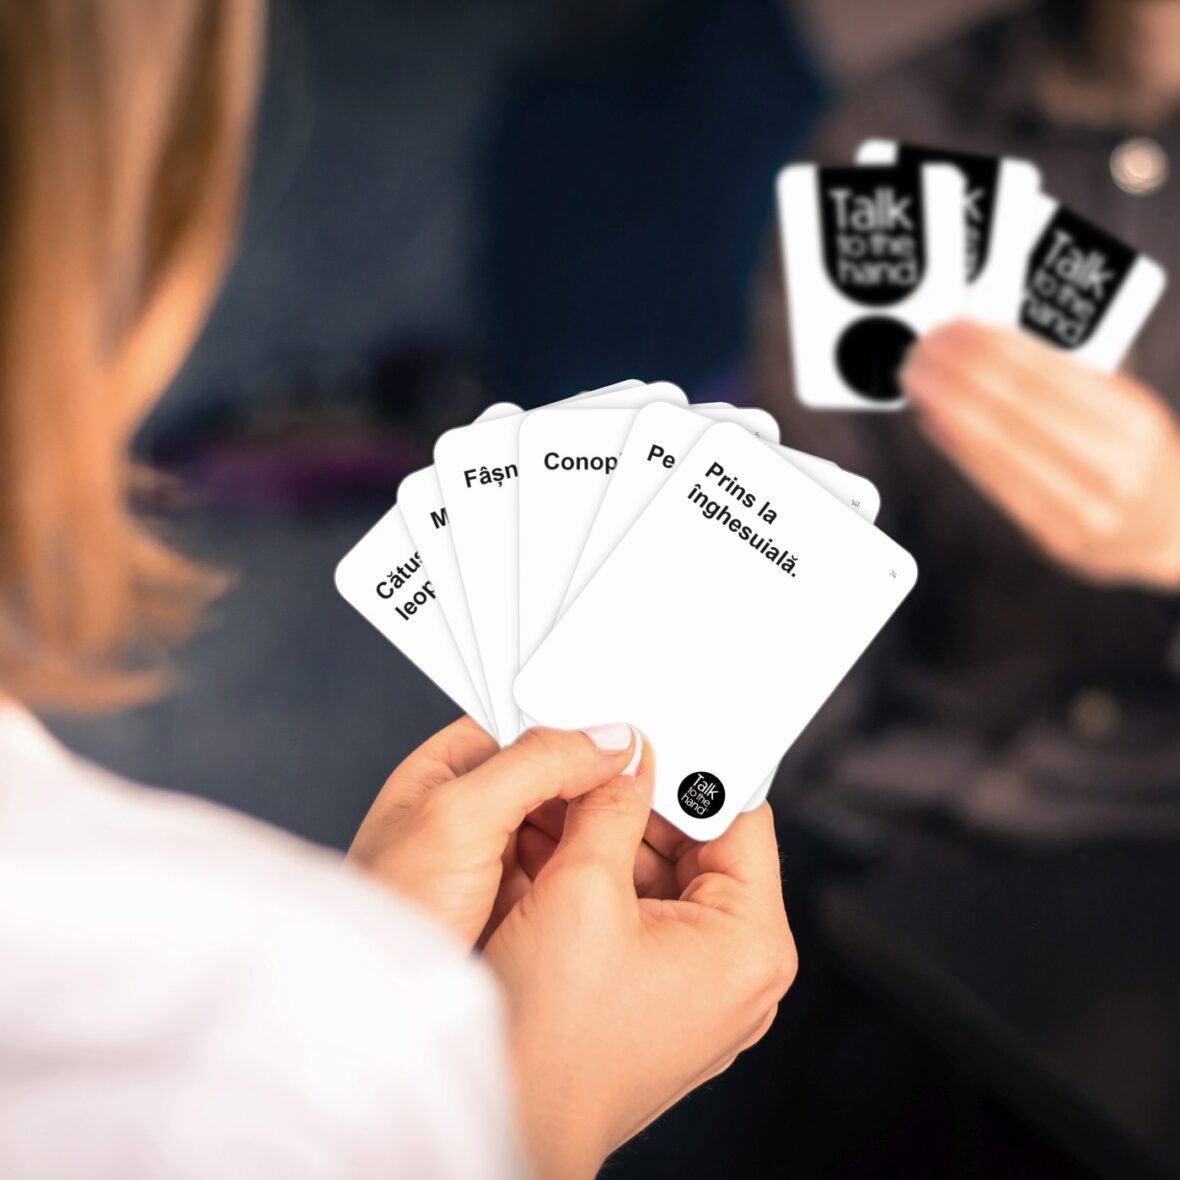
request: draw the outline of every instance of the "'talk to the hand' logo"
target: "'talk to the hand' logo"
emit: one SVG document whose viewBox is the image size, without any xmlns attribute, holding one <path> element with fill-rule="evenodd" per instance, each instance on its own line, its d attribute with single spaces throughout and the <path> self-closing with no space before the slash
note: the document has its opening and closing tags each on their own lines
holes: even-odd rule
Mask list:
<svg viewBox="0 0 1180 1180">
<path fill-rule="evenodd" d="M 708 772 L 692 772 L 681 781 L 678 791 L 678 801 L 681 809 L 694 818 L 708 818 L 718 813 L 724 804 L 725 791 L 720 779 Z"/>
<path fill-rule="evenodd" d="M 1090 339 L 1118 293 L 1136 259 L 1137 253 L 1098 227 L 1060 206 L 1053 215 L 1030 255 L 1021 326 L 1064 349 L 1078 349 Z"/>
<path fill-rule="evenodd" d="M 877 307 L 899 302 L 920 283 L 925 272 L 924 219 L 920 172 L 915 168 L 871 167 L 825 168 L 818 171 L 825 267 L 834 286 L 848 298 L 865 305 Z"/>
</svg>

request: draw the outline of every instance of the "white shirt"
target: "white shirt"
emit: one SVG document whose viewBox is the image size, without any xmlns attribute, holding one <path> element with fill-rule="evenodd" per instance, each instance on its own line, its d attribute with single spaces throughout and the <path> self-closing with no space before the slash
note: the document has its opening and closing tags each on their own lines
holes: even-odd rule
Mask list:
<svg viewBox="0 0 1180 1180">
<path fill-rule="evenodd" d="M 0 1175 L 6 1177 L 188 1178 L 320 1177 L 484 1180 L 522 1174 L 512 1123 L 499 1000 L 489 976 L 441 931 L 326 853 L 236 814 L 195 800 L 136 787 L 68 754 L 26 712 L 0 707 Z"/>
</svg>

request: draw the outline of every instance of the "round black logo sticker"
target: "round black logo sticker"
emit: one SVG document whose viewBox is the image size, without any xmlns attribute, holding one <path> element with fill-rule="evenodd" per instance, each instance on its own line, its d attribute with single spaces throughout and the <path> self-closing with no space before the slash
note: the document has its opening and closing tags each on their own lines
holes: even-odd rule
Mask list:
<svg viewBox="0 0 1180 1180">
<path fill-rule="evenodd" d="M 725 799 L 725 790 L 719 779 L 708 772 L 694 772 L 685 777 L 680 784 L 678 792 L 678 801 L 683 811 L 695 818 L 709 818 L 721 810 Z"/>
<path fill-rule="evenodd" d="M 898 399 L 902 394 L 898 379 L 898 374 L 908 349 L 917 336 L 908 325 L 890 317 L 870 316 L 855 321 L 841 336 L 836 346 L 836 361 L 839 372 L 850 387 L 862 396 L 872 401 L 886 402 Z"/>
</svg>

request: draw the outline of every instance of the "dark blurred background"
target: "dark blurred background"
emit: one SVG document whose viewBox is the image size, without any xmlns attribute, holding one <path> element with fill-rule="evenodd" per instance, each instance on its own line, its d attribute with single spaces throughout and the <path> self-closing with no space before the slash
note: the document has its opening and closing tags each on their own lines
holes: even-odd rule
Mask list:
<svg viewBox="0 0 1180 1180">
<path fill-rule="evenodd" d="M 334 593 L 334 563 L 391 504 L 401 476 L 428 461 L 433 437 L 499 399 L 530 406 L 626 377 L 676 380 L 698 401 L 740 396 L 754 271 L 769 242 L 774 172 L 799 154 L 842 92 L 1022 6 L 998 0 L 492 0 L 276 0 L 272 8 L 268 68 L 240 255 L 196 352 L 141 434 L 140 454 L 186 481 L 166 525 L 188 551 L 237 575 L 209 627 L 181 655 L 177 692 L 115 719 L 49 719 L 68 745 L 131 777 L 221 801 L 319 842 L 344 848 L 388 771 L 455 709 Z M 779 783 L 776 793 L 787 889 L 804 967 L 773 1034 L 733 1070 L 662 1120 L 608 1165 L 614 1176 L 1119 1176 L 1172 1174 L 1180 1159 L 1180 1077 L 1174 939 L 1162 964 L 1153 916 L 1180 897 L 1172 846 L 1010 848 L 927 822 L 885 825 L 853 808 L 834 814 Z"/>
</svg>

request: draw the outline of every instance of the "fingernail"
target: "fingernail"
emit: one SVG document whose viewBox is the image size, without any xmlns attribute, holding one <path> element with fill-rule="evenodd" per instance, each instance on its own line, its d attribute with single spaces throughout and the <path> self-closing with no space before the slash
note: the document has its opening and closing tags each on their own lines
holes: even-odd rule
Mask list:
<svg viewBox="0 0 1180 1180">
<path fill-rule="evenodd" d="M 633 755 L 625 768 L 619 772 L 620 776 L 634 777 L 637 773 L 643 755 L 643 739 L 637 730 L 623 722 L 588 727 L 582 730 L 593 742 L 599 750 L 609 753 L 617 753 L 626 749 L 634 743 Z"/>
<path fill-rule="evenodd" d="M 633 777 L 637 775 L 642 758 L 644 744 L 642 736 L 634 727 L 628 727 L 634 741 L 634 750 L 632 756 L 627 765 L 620 773 L 621 776 Z"/>
<path fill-rule="evenodd" d="M 614 723 L 588 727 L 582 730 L 592 741 L 599 750 L 610 753 L 616 753 L 626 749 L 630 746 L 633 738 L 633 732 L 630 726 L 624 723 Z"/>
</svg>

